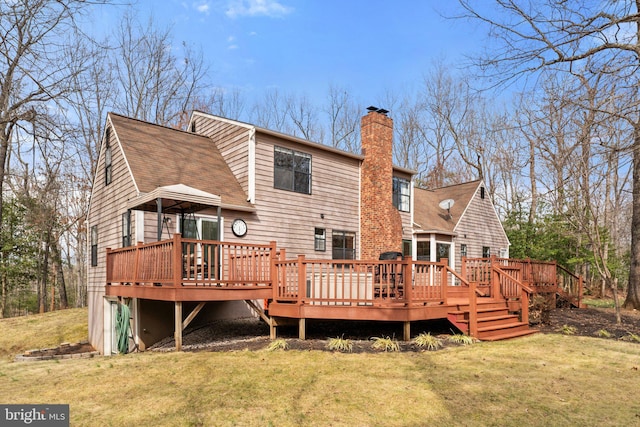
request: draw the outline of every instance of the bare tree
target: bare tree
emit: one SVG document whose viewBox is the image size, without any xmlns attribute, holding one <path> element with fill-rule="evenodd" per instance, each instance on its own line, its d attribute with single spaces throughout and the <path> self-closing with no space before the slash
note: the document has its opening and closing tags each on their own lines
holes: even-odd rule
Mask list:
<svg viewBox="0 0 640 427">
<path fill-rule="evenodd" d="M 344 88 L 339 87 L 335 85 L 330 85 L 328 90 L 327 99 L 328 102 L 324 110 L 328 118 L 328 142 L 332 147 L 342 149 L 349 152 L 356 153 L 360 152 L 359 129 L 359 122 L 360 114 L 348 91 Z"/>
<path fill-rule="evenodd" d="M 115 59 L 112 63 L 115 67 L 118 95 L 116 101 L 116 110 L 131 117 L 164 125 L 170 125 L 180 120 L 182 114 L 191 104 L 197 93 L 204 89 L 207 71 L 201 54 L 193 51 L 186 43 L 182 43 L 181 57 L 175 57 L 172 37 L 170 29 L 158 29 L 152 20 L 143 28 L 131 14 L 125 14 L 121 21 L 121 25 L 117 34 L 117 44 L 114 51 Z"/>
<path fill-rule="evenodd" d="M 544 69 L 551 69 L 568 72 L 579 69 L 593 75 L 599 74 L 618 81 L 616 97 L 624 100 L 619 111 L 608 112 L 616 117 L 624 119 L 632 130 L 631 145 L 633 156 L 633 191 L 631 237 L 631 260 L 628 291 L 625 303 L 627 307 L 640 308 L 640 121 L 638 105 L 640 46 L 640 0 L 600 1 L 581 1 L 549 0 L 536 4 L 523 0 L 496 0 L 490 9 L 481 9 L 483 5 L 473 6 L 468 0 L 459 0 L 465 17 L 483 22 L 489 26 L 491 36 L 498 42 L 487 54 L 479 58 L 477 64 L 493 84 L 503 84 L 523 76 L 531 76 Z"/>
<path fill-rule="evenodd" d="M 39 121 L 48 115 L 48 104 L 57 102 L 65 95 L 71 91 L 71 78 L 77 70 L 69 66 L 69 62 L 64 48 L 64 42 L 75 27 L 74 18 L 83 12 L 91 3 L 73 0 L 48 1 L 44 0 L 17 0 L 0 3 L 0 84 L 0 228 L 2 224 L 2 208 L 9 155 L 14 139 L 14 135 L 19 129 Z"/>
</svg>

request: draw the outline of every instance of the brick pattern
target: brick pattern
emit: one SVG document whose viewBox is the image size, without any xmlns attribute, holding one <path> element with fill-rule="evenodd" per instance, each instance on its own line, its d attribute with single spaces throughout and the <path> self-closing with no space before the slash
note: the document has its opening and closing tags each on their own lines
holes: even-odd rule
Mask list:
<svg viewBox="0 0 640 427">
<path fill-rule="evenodd" d="M 364 260 L 378 259 L 381 252 L 402 251 L 402 220 L 399 212 L 393 205 L 393 189 L 392 185 L 393 171 L 392 146 L 393 142 L 393 122 L 391 118 L 378 112 L 371 112 L 361 118 L 361 141 L 364 158 L 361 170 L 361 221 L 360 258 Z"/>
</svg>

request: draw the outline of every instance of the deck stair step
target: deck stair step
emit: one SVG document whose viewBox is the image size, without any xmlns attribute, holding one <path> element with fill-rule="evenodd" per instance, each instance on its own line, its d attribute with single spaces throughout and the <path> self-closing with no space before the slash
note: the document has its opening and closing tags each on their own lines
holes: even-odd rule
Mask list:
<svg viewBox="0 0 640 427">
<path fill-rule="evenodd" d="M 493 341 L 518 337 L 528 335 L 538 331 L 530 329 L 528 323 L 520 322 L 518 315 L 510 314 L 507 305 L 505 301 L 494 301 L 490 303 L 478 304 L 477 315 L 477 338 L 481 340 Z M 453 310 L 448 313 L 448 320 L 464 333 L 469 333 L 469 310 L 468 306 L 459 306 L 457 310 Z"/>
</svg>

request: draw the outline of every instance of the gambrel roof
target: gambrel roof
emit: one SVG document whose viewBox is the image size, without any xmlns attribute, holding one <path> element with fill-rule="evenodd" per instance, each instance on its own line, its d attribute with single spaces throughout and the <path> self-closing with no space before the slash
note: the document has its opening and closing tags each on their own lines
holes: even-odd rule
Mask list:
<svg viewBox="0 0 640 427">
<path fill-rule="evenodd" d="M 135 185 L 140 194 L 150 193 L 161 187 L 180 185 L 220 197 L 222 206 L 233 209 L 252 210 L 253 206 L 247 200 L 247 196 L 216 146 L 209 138 L 196 134 L 148 123 L 109 112 L 109 119 L 128 165 Z"/>
</svg>

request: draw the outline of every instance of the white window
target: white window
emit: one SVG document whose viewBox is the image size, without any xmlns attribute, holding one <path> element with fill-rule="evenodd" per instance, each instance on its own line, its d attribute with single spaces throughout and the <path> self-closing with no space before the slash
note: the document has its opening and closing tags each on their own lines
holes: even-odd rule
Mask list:
<svg viewBox="0 0 640 427">
<path fill-rule="evenodd" d="M 393 203 L 396 208 L 401 211 L 406 212 L 410 212 L 410 181 L 402 178 L 393 177 Z"/>
</svg>

